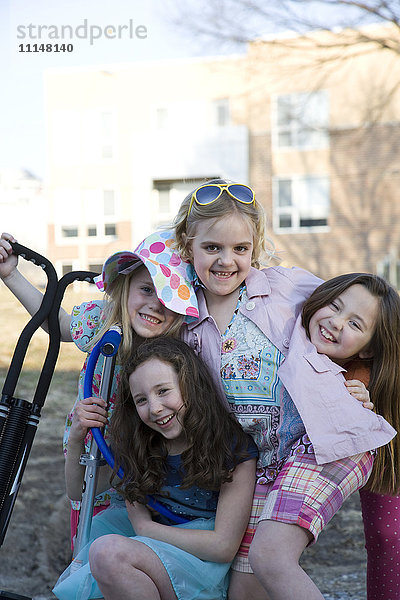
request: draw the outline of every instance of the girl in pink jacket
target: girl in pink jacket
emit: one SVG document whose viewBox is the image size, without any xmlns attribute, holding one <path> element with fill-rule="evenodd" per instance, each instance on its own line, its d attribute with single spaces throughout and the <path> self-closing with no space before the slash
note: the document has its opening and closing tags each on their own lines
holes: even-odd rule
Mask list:
<svg viewBox="0 0 400 600">
<path fill-rule="evenodd" d="M 342 318 L 343 306 L 336 299 L 357 289 L 359 294 L 369 290 L 379 303 L 378 320 L 371 346 L 376 352 L 370 352 L 360 360 L 347 361 L 342 366 L 346 369 L 345 378 L 360 379 L 368 388 L 378 413 L 384 416 L 400 432 L 400 407 L 399 403 L 400 371 L 396 366 L 399 360 L 400 320 L 400 302 L 398 293 L 379 277 L 369 274 L 352 273 L 339 276 L 319 286 L 304 304 L 302 313 L 303 325 L 320 353 L 330 356 L 338 352 L 339 344 L 344 336 L 340 329 L 341 340 L 335 331 L 319 333 L 315 326 L 318 322 L 322 329 L 321 317 L 331 319 L 334 327 L 337 318 Z M 367 484 L 360 492 L 367 553 L 367 600 L 400 600 L 400 439 L 397 435 L 390 443 L 377 449 L 373 470 Z M 352 319 L 347 330 L 356 334 L 363 323 Z"/>
<path fill-rule="evenodd" d="M 247 432 L 251 434 L 259 449 L 257 480 L 251 518 L 239 552 L 233 564 L 229 596 L 230 600 L 247 598 L 279 600 L 321 600 L 323 596 L 299 564 L 299 559 L 306 546 L 316 541 L 320 532 L 349 495 L 365 485 L 373 468 L 374 448 L 388 443 L 396 432 L 383 418 L 363 408 L 346 389 L 341 366 L 327 359 L 323 361 L 297 321 L 304 301 L 322 281 L 304 270 L 275 267 L 259 270 L 259 260 L 265 245 L 263 212 L 249 186 L 214 180 L 198 188 L 183 201 L 175 222 L 175 234 L 178 252 L 192 263 L 197 274 L 199 313 L 199 320 L 186 325 L 185 340 L 199 352 L 220 382 L 221 393 Z M 368 353 L 377 328 L 379 302 L 372 295 L 367 297 L 374 310 L 363 317 L 367 324 L 357 345 L 351 346 L 349 356 Z M 362 392 L 358 383 L 356 393 Z"/>
</svg>

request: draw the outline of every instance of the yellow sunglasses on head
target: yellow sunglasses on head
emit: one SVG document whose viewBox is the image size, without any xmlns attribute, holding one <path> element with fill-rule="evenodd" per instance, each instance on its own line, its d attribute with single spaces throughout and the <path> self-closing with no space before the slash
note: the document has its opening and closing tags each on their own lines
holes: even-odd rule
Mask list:
<svg viewBox="0 0 400 600">
<path fill-rule="evenodd" d="M 243 204 L 251 204 L 255 202 L 255 193 L 249 186 L 242 184 L 231 183 L 233 184 L 206 184 L 198 188 L 193 192 L 188 210 L 187 217 L 189 215 L 194 202 L 202 207 L 213 203 L 220 197 L 223 191 L 225 191 L 235 200 Z"/>
</svg>

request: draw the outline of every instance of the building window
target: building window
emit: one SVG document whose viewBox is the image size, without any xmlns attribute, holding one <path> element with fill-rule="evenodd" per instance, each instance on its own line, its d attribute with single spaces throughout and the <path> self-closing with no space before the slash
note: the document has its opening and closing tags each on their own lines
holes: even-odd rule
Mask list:
<svg viewBox="0 0 400 600">
<path fill-rule="evenodd" d="M 284 148 L 313 149 L 326 148 L 329 144 L 329 98 L 326 90 L 308 93 L 297 93 L 277 96 L 273 105 L 274 109 L 273 120 L 273 142 L 275 147 Z"/>
<path fill-rule="evenodd" d="M 104 215 L 107 216 L 114 216 L 115 214 L 115 192 L 116 191 L 108 189 L 110 190 L 103 190 L 103 195 Z"/>
<path fill-rule="evenodd" d="M 87 241 L 90 245 L 106 242 L 105 237 L 117 237 L 117 223 L 119 219 L 118 210 L 118 192 L 110 187 L 100 189 L 87 189 L 82 193 L 81 200 L 81 205 L 83 206 L 82 225 L 86 233 Z"/>
<path fill-rule="evenodd" d="M 97 226 L 95 225 L 91 225 L 87 227 L 87 236 L 90 237 L 96 237 L 97 235 Z"/>
<path fill-rule="evenodd" d="M 107 236 L 116 236 L 116 225 L 114 224 L 105 224 L 104 229 L 106 237 Z"/>
<path fill-rule="evenodd" d="M 61 229 L 61 233 L 62 237 L 67 238 L 79 237 L 78 236 L 78 227 L 76 226 L 62 226 Z"/>
<path fill-rule="evenodd" d="M 159 184 L 157 188 L 158 194 L 158 211 L 163 214 L 169 214 L 171 209 L 170 202 L 170 197 L 171 185 L 167 184 Z"/>
<path fill-rule="evenodd" d="M 214 116 L 214 124 L 218 127 L 227 127 L 230 123 L 230 112 L 229 99 L 225 98 L 226 99 L 218 99 L 213 102 Z"/>
<path fill-rule="evenodd" d="M 62 276 L 63 276 L 73 271 L 73 267 L 72 263 L 64 263 L 62 266 Z"/>
<path fill-rule="evenodd" d="M 97 273 L 101 273 L 103 265 L 100 263 L 90 263 L 88 266 L 88 270 Z"/>
<path fill-rule="evenodd" d="M 189 192 L 195 188 L 198 183 L 197 180 L 184 181 L 182 180 L 155 180 L 153 183 L 152 221 L 152 227 L 156 228 L 170 224 L 177 213 L 183 200 Z M 199 185 L 204 181 L 199 180 Z"/>
<path fill-rule="evenodd" d="M 324 176 L 297 176 L 295 177 L 276 177 L 273 184 L 274 210 L 274 230 L 281 233 L 296 232 L 319 228 L 327 229 L 330 206 L 329 177 Z"/>
</svg>

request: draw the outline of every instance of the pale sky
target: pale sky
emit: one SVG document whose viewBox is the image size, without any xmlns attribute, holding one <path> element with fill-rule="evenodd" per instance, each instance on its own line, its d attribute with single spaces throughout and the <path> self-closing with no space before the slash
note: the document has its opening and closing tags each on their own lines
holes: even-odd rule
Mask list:
<svg viewBox="0 0 400 600">
<path fill-rule="evenodd" d="M 54 68 L 127 62 L 142 60 L 153 60 L 221 53 L 221 48 L 211 42 L 197 41 L 197 36 L 176 28 L 168 17 L 168 6 L 190 8 L 191 4 L 199 6 L 197 0 L 0 0 L 0 167 L 24 167 L 40 177 L 45 177 L 44 113 L 43 72 L 46 68 Z M 73 52 L 19 52 L 20 43 L 26 51 L 26 44 L 73 43 Z M 55 39 L 63 26 L 72 29 L 75 39 Z M 91 27 L 96 36 L 101 29 L 101 38 L 91 42 L 83 36 Z M 134 31 L 137 26 L 141 27 L 142 38 L 127 35 L 130 30 Z M 40 25 L 44 36 L 46 31 L 52 34 L 52 38 L 38 39 Z M 107 26 L 111 26 L 109 40 L 104 33 Z M 330 22 L 337 12 L 337 8 L 330 13 Z M 225 48 L 225 53 L 233 52 L 233 48 Z"/>
<path fill-rule="evenodd" d="M 45 172 L 43 72 L 45 68 L 66 67 L 143 60 L 183 57 L 204 54 L 204 50 L 194 44 L 192 39 L 183 37 L 181 30 L 177 32 L 165 14 L 165 1 L 157 0 L 0 0 L 0 154 L 0 167 L 24 167 L 42 178 Z M 51 43 L 74 43 L 74 52 L 19 52 L 19 45 L 49 43 L 49 39 L 38 39 L 40 25 L 49 29 L 42 28 L 42 35 L 52 32 Z M 60 40 L 55 37 L 61 30 L 61 26 L 72 26 L 75 39 Z M 91 45 L 89 39 L 77 38 L 75 32 L 80 25 L 79 36 L 89 35 L 91 26 L 94 35 L 98 35 L 102 29 L 101 39 L 94 39 Z M 134 32 L 137 26 L 142 26 L 139 32 L 142 37 L 130 36 L 130 31 Z M 109 40 L 103 33 L 107 25 L 111 26 Z"/>
</svg>

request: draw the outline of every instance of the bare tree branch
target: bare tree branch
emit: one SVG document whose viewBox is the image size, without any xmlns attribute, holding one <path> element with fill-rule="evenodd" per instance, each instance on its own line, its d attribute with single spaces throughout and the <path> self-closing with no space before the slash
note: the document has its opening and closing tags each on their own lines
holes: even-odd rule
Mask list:
<svg viewBox="0 0 400 600">
<path fill-rule="evenodd" d="M 333 33 L 338 45 L 369 44 L 400 53 L 400 36 L 394 32 L 400 33 L 400 0 L 313 0 L 234 0 L 199 0 L 195 2 L 183 3 L 177 0 L 166 0 L 165 5 L 169 20 L 184 34 L 195 36 L 194 41 L 199 43 L 211 40 L 221 48 L 228 46 L 240 47 L 258 39 L 274 34 L 278 42 L 283 37 L 277 34 L 290 31 L 301 37 L 308 37 L 312 31 L 319 30 Z M 393 25 L 393 35 L 379 36 L 368 32 L 365 26 L 378 23 Z M 341 31 L 341 41 L 337 42 L 339 29 Z M 292 43 L 297 42 L 295 36 Z"/>
</svg>

